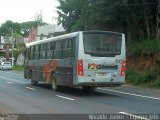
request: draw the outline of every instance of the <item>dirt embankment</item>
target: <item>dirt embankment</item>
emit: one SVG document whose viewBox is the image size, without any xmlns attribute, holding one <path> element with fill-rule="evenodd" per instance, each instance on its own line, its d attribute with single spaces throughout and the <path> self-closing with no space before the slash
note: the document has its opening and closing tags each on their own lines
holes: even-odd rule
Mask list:
<svg viewBox="0 0 160 120">
<path fill-rule="evenodd" d="M 127 59 L 127 67 L 130 68 L 143 72 L 143 71 L 154 70 L 160 70 L 160 53 L 153 55 L 142 55 L 139 57 L 132 57 L 128 56 Z"/>
</svg>

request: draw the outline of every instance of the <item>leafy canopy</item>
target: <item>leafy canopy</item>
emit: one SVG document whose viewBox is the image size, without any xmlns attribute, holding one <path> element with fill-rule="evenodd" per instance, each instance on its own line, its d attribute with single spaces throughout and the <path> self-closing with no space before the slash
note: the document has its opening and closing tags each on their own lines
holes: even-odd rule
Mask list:
<svg viewBox="0 0 160 120">
<path fill-rule="evenodd" d="M 58 21 L 60 25 L 61 23 L 65 29 L 70 32 L 74 31 L 83 30 L 91 30 L 95 29 L 106 30 L 122 32 L 126 33 L 126 35 L 131 36 L 132 39 L 137 39 L 152 38 L 156 37 L 157 29 L 158 21 L 157 17 L 158 11 L 157 12 L 158 6 L 158 0 L 105 0 L 58 0 L 60 4 L 57 8 L 58 17 Z"/>
</svg>

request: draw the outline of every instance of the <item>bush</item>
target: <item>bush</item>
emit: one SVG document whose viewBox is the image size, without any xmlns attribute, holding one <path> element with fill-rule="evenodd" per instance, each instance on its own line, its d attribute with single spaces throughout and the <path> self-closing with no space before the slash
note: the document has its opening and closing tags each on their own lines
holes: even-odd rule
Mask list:
<svg viewBox="0 0 160 120">
<path fill-rule="evenodd" d="M 132 69 L 128 69 L 126 72 L 126 81 L 129 83 L 131 83 L 135 85 L 139 85 L 146 84 L 150 83 L 150 87 L 151 85 L 152 84 L 160 86 L 160 77 L 157 71 L 153 70 L 152 71 L 148 71 L 141 73 L 137 71 Z"/>
<path fill-rule="evenodd" d="M 160 40 L 150 40 L 146 39 L 148 40 L 143 40 L 139 42 L 133 43 L 130 44 L 127 50 L 129 51 L 127 51 L 130 56 L 139 57 L 141 55 L 149 54 L 149 55 L 158 53 L 159 51 L 160 53 Z"/>
<path fill-rule="evenodd" d="M 133 45 L 129 46 L 128 50 L 128 54 L 135 57 L 139 57 L 141 55 L 142 51 L 143 50 L 141 46 L 138 45 L 140 44 L 134 43 Z"/>
<path fill-rule="evenodd" d="M 153 84 L 152 86 L 158 88 L 160 88 L 160 75 L 159 75 L 156 80 Z"/>
<path fill-rule="evenodd" d="M 23 71 L 24 70 L 24 66 L 16 65 L 14 65 L 12 69 L 18 71 Z"/>
<path fill-rule="evenodd" d="M 128 69 L 126 73 L 126 81 L 129 83 L 133 83 L 135 85 L 139 85 L 143 80 L 143 78 L 141 74 L 136 71 L 132 69 Z"/>
<path fill-rule="evenodd" d="M 156 80 L 158 75 L 157 72 L 158 71 L 152 70 L 151 71 L 147 71 L 143 73 L 144 79 L 144 81 L 142 82 L 146 83 L 151 82 L 149 83 L 154 82 L 156 81 L 154 80 Z"/>
</svg>

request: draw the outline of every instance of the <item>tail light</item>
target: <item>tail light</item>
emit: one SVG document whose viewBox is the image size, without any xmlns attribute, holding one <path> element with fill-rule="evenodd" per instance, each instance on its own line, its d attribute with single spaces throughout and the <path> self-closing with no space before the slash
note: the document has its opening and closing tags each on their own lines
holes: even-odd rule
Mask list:
<svg viewBox="0 0 160 120">
<path fill-rule="evenodd" d="M 126 68 L 126 61 L 124 60 L 122 60 L 122 65 L 121 72 L 121 76 L 125 76 Z"/>
<path fill-rule="evenodd" d="M 78 64 L 77 62 L 78 66 L 77 64 L 78 69 L 77 67 L 77 72 L 79 76 L 84 76 L 84 70 L 83 63 L 83 59 L 78 60 Z"/>
</svg>

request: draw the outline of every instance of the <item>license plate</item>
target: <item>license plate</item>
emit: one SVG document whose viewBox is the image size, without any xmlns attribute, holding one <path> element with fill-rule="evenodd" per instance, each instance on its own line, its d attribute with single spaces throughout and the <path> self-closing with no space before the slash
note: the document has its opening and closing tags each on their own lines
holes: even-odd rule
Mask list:
<svg viewBox="0 0 160 120">
<path fill-rule="evenodd" d="M 101 72 L 97 73 L 96 72 L 96 77 L 99 78 L 110 78 L 111 77 L 111 73 Z"/>
</svg>

